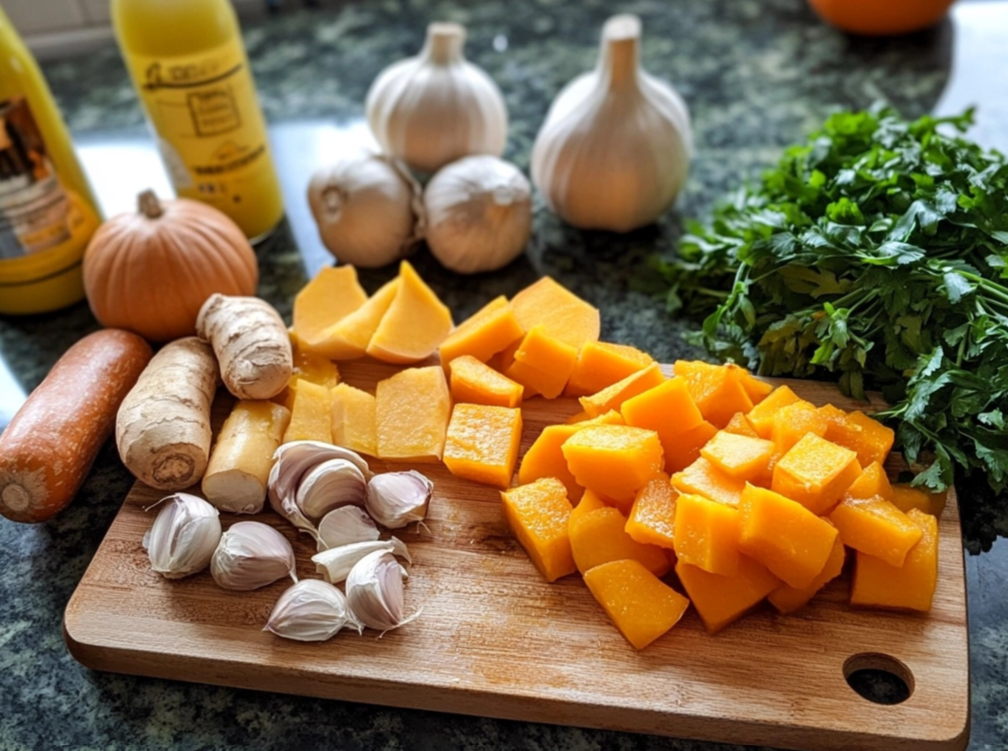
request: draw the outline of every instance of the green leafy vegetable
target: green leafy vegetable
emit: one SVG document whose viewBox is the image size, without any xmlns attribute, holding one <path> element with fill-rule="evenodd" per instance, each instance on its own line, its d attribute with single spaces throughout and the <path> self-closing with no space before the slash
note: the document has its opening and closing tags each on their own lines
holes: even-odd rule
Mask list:
<svg viewBox="0 0 1008 751">
<path fill-rule="evenodd" d="M 836 378 L 845 392 L 861 398 L 866 389 L 881 389 L 891 408 L 879 416 L 895 425 L 898 444 L 911 462 L 934 461 L 914 482 L 940 491 L 952 483 L 955 465 L 986 474 L 990 487 L 998 493 L 1008 487 L 1008 434 L 1005 429 L 1008 394 L 1008 162 L 1002 154 L 986 151 L 958 135 L 972 123 L 972 111 L 950 118 L 923 117 L 909 123 L 881 105 L 868 111 L 836 113 L 804 144 L 788 148 L 776 169 L 766 172 L 759 187 L 743 189 L 718 206 L 707 224 L 693 223 L 680 244 L 679 257 L 657 264 L 668 286 L 667 303 L 670 311 L 706 316 L 699 337 L 713 355 L 747 364 L 761 375 Z"/>
</svg>

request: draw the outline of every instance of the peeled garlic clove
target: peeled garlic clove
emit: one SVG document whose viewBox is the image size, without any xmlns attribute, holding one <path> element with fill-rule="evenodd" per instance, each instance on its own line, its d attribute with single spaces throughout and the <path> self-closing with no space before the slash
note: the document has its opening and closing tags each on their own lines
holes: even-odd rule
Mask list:
<svg viewBox="0 0 1008 751">
<path fill-rule="evenodd" d="M 323 243 L 339 261 L 361 267 L 376 267 L 385 265 L 405 256 L 408 251 L 423 235 L 421 189 L 405 167 L 392 157 L 362 151 L 344 155 L 337 161 L 319 169 L 313 174 L 308 187 L 308 201 Z"/>
<path fill-rule="evenodd" d="M 625 232 L 651 223 L 672 205 L 687 177 L 692 141 L 688 108 L 676 92 L 667 84 L 647 74 L 639 67 L 638 52 L 641 24 L 637 16 L 623 15 L 610 18 L 603 27 L 600 59 L 596 70 L 572 81 L 555 99 L 537 136 L 532 153 L 532 179 L 550 208 L 575 227 L 604 229 Z"/>
<path fill-rule="evenodd" d="M 349 611 L 347 600 L 341 591 L 334 586 L 319 580 L 305 579 L 292 586 L 281 595 L 274 607 L 264 629 L 284 638 L 300 641 L 325 641 L 344 628 L 354 628 L 360 633 L 361 625 Z"/>
<path fill-rule="evenodd" d="M 379 531 L 374 521 L 362 507 L 352 505 L 337 508 L 327 513 L 322 519 L 318 526 L 318 544 L 320 552 L 326 549 L 352 543 L 377 540 L 380 535 Z"/>
<path fill-rule="evenodd" d="M 402 541 L 393 537 L 387 541 L 376 540 L 352 543 L 328 549 L 313 556 L 312 560 L 316 565 L 317 571 L 322 574 L 329 583 L 336 584 L 346 579 L 353 567 L 364 557 L 374 552 L 388 552 L 402 557 L 412 563 L 407 547 Z"/>
<path fill-rule="evenodd" d="M 312 519 L 318 519 L 335 508 L 347 505 L 363 505 L 365 501 L 366 478 L 355 464 L 344 459 L 330 459 L 316 466 L 301 479 L 295 495 L 295 501 L 303 514 Z"/>
<path fill-rule="evenodd" d="M 209 564 L 222 535 L 218 510 L 202 498 L 184 493 L 177 493 L 164 498 L 156 504 L 167 503 L 159 512 L 151 528 L 143 537 L 143 546 L 147 550 L 153 570 L 170 579 L 181 578 L 203 570 Z"/>
<path fill-rule="evenodd" d="M 395 63 L 380 74 L 369 90 L 366 102 L 367 118 L 373 132 L 384 151 L 402 159 L 414 170 L 430 173 L 453 161 L 471 154 L 502 154 L 507 139 L 507 112 L 503 97 L 496 85 L 483 70 L 464 60 L 465 28 L 456 23 L 434 23 L 428 26 L 425 46 L 418 56 Z"/>
<path fill-rule="evenodd" d="M 291 544 L 280 532 L 265 523 L 251 521 L 234 523 L 223 534 L 211 560 L 211 574 L 218 585 L 225 589 L 245 591 L 260 588 L 289 575 L 297 583 L 295 556 Z"/>
<path fill-rule="evenodd" d="M 414 470 L 399 472 L 392 472 L 375 475 L 368 481 L 365 507 L 370 515 L 380 524 L 391 529 L 400 528 L 410 523 L 421 521 L 425 518 L 433 489 L 433 483 L 424 475 Z"/>
<path fill-rule="evenodd" d="M 346 579 L 346 596 L 348 605 L 355 618 L 364 625 L 383 632 L 399 627 L 415 619 L 420 614 L 419 610 L 410 616 L 404 617 L 404 595 L 402 581 L 404 571 L 391 552 L 375 551 L 362 558 L 352 569 Z"/>
<path fill-rule="evenodd" d="M 447 269 L 466 274 L 495 270 L 505 266 L 524 251 L 531 233 L 531 185 L 517 167 L 494 156 L 482 155 L 463 158 L 441 169 L 428 184 L 424 192 L 424 205 L 428 222 L 426 239 L 432 253 Z"/>
</svg>

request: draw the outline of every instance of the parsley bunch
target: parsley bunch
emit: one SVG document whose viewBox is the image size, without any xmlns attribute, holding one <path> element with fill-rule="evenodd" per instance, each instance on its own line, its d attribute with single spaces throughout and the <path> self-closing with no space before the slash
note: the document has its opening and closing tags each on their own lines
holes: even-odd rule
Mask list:
<svg viewBox="0 0 1008 751">
<path fill-rule="evenodd" d="M 998 152 L 986 151 L 958 135 L 972 123 L 972 110 L 951 118 L 924 117 L 908 123 L 890 108 L 879 106 L 870 110 L 834 114 L 806 143 L 787 149 L 777 168 L 767 172 L 758 186 L 744 189 L 716 207 L 708 224 L 693 224 L 680 243 L 678 259 L 658 262 L 668 289 L 668 310 L 706 315 L 699 337 L 713 355 L 745 363 L 762 375 L 837 378 L 844 392 L 862 398 L 866 389 L 879 389 L 892 407 L 879 415 L 897 429 L 897 442 L 910 462 L 932 462 L 913 482 L 940 491 L 952 483 L 955 465 L 985 474 L 993 491 L 1002 492 L 1008 485 L 1008 163 Z"/>
</svg>

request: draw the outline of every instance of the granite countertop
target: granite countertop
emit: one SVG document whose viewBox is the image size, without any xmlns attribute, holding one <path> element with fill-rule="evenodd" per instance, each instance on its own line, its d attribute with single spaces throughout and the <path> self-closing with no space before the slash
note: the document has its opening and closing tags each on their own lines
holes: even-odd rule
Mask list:
<svg viewBox="0 0 1008 751">
<path fill-rule="evenodd" d="M 462 279 L 441 269 L 425 250 L 415 256 L 416 266 L 461 320 L 493 296 L 513 293 L 544 273 L 553 276 L 603 309 L 602 338 L 642 346 L 661 360 L 696 355 L 679 337 L 688 325 L 670 319 L 643 287 L 647 255 L 673 247 L 686 216 L 701 216 L 716 197 L 777 159 L 783 146 L 800 138 L 836 107 L 862 107 L 884 97 L 910 116 L 980 104 L 976 139 L 1003 148 L 1008 132 L 1003 75 L 1008 58 L 1002 42 L 1008 26 L 1008 2 L 961 3 L 952 18 L 925 32 L 890 41 L 847 37 L 818 22 L 801 0 L 630 0 L 617 10 L 638 13 L 644 21 L 643 61 L 650 72 L 673 82 L 692 108 L 697 150 L 688 185 L 676 208 L 654 226 L 623 236 L 578 231 L 563 225 L 537 202 L 533 238 L 526 255 L 499 273 Z M 73 660 L 62 641 L 61 622 L 64 608 L 133 481 L 108 444 L 74 505 L 49 523 L 27 527 L 0 520 L 0 751 L 31 749 L 277 748 L 418 749 L 671 749 L 703 751 L 735 747 L 627 734 L 394 709 L 90 672 Z M 419 50 L 428 21 L 450 19 L 468 26 L 467 55 L 491 74 L 505 94 L 512 120 L 506 156 L 527 171 L 531 144 L 551 99 L 565 82 L 594 63 L 599 28 L 614 7 L 597 0 L 525 0 L 472 4 L 454 0 L 371 0 L 308 11 L 289 6 L 280 17 L 245 22 L 246 41 L 284 182 L 289 221 L 257 249 L 263 274 L 260 292 L 288 317 L 293 293 L 330 258 L 321 247 L 308 218 L 303 194 L 308 175 L 335 141 L 362 138 L 363 99 L 370 81 L 385 65 Z M 130 194 L 147 183 L 165 184 L 119 56 L 112 47 L 84 57 L 43 66 L 108 213 L 127 208 Z M 1008 609 L 1006 594 L 1008 520 L 1002 514 L 972 509 L 964 498 L 972 674 L 972 751 L 1008 749 Z M 97 326 L 84 303 L 48 316 L 0 319 L 0 354 L 9 371 L 0 375 L 0 425 L 67 347 Z M 361 273 L 369 292 L 392 276 L 392 268 Z"/>
</svg>

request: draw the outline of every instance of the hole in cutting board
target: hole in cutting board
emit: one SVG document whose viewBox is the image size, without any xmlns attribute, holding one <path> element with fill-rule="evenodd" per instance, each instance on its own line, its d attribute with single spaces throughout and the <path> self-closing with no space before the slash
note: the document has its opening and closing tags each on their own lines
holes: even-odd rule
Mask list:
<svg viewBox="0 0 1008 751">
<path fill-rule="evenodd" d="M 844 676 L 849 686 L 863 698 L 876 704 L 893 705 L 904 702 L 912 695 L 914 688 L 914 678 L 909 668 L 898 660 L 888 655 L 876 653 L 861 653 L 848 658 L 843 667 Z"/>
</svg>

